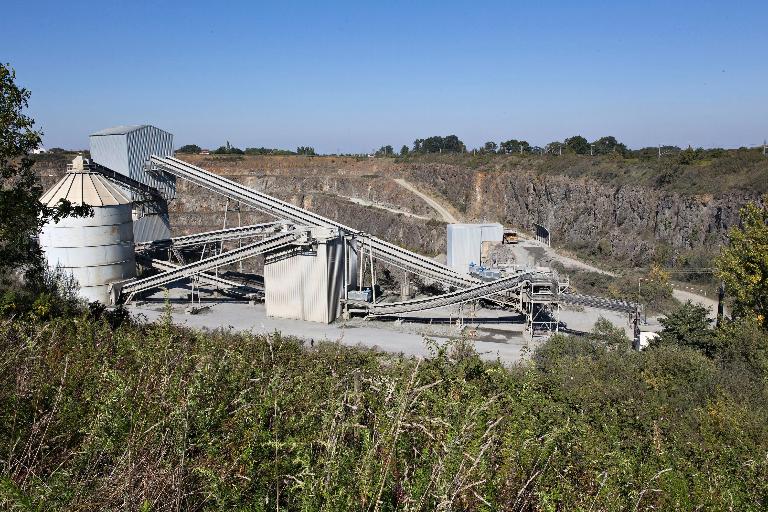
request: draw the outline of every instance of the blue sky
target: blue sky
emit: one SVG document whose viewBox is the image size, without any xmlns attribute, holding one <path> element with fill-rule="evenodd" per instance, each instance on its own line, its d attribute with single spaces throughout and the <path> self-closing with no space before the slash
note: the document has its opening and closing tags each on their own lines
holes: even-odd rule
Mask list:
<svg viewBox="0 0 768 512">
<path fill-rule="evenodd" d="M 117 124 L 153 124 L 174 133 L 176 145 L 191 143 L 214 148 L 227 140 L 239 147 L 259 146 L 289 148 L 308 144 L 323 152 L 366 152 L 385 144 L 411 144 L 415 138 L 456 133 L 471 148 L 490 140 L 524 139 L 539 145 L 580 133 L 590 139 L 612 134 L 632 147 L 661 144 L 734 147 L 759 144 L 768 134 L 768 2 L 454 2 L 182 2 L 160 1 L 43 2 L 8 0 L 0 18 L 0 59 L 16 68 L 18 82 L 32 91 L 30 111 L 44 131 L 46 147 L 86 148 L 88 133 Z"/>
</svg>

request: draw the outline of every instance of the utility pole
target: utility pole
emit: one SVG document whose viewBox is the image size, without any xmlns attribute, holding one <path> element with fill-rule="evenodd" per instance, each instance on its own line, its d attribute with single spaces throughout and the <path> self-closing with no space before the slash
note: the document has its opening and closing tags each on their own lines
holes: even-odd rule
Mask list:
<svg viewBox="0 0 768 512">
<path fill-rule="evenodd" d="M 593 150 L 594 148 L 594 144 L 590 144 L 590 156 L 594 156 Z"/>
</svg>

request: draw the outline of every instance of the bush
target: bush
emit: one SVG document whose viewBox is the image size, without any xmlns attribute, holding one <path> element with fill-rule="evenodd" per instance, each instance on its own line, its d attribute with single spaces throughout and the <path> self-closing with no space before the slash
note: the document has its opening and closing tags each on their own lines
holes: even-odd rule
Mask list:
<svg viewBox="0 0 768 512">
<path fill-rule="evenodd" d="M 602 323 L 588 338 L 553 337 L 535 352 L 534 363 L 508 367 L 481 360 L 467 339 L 445 344 L 431 342 L 432 358 L 417 360 L 321 342 L 308 351 L 300 341 L 279 336 L 194 332 L 172 326 L 169 319 L 152 325 L 124 323 L 117 327 L 84 314 L 75 318 L 0 322 L 0 507 L 31 506 L 41 510 L 76 509 L 228 509 L 241 508 L 329 510 L 370 508 L 395 509 L 529 510 L 714 509 L 762 510 L 768 496 L 767 462 L 760 455 L 768 450 L 766 385 L 756 369 L 744 371 L 735 340 L 727 358 L 710 358 L 693 349 L 670 344 L 640 354 L 627 349 L 628 339 Z M 752 339 L 751 345 L 765 347 L 765 332 L 734 323 L 716 335 L 731 339 Z"/>
</svg>

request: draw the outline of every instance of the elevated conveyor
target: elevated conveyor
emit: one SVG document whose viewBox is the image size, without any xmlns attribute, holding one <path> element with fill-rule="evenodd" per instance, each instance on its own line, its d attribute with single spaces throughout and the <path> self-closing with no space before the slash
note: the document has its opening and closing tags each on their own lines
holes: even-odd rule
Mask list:
<svg viewBox="0 0 768 512">
<path fill-rule="evenodd" d="M 169 173 L 192 182 L 206 189 L 247 205 L 270 215 L 302 225 L 315 226 L 329 226 L 336 227 L 359 240 L 373 252 L 374 257 L 415 274 L 451 285 L 464 288 L 483 282 L 466 274 L 460 273 L 431 259 L 407 250 L 373 236 L 291 204 L 272 197 L 175 158 L 152 156 L 151 163 L 154 169 Z"/>
<path fill-rule="evenodd" d="M 565 304 L 578 305 L 597 308 L 614 311 L 634 313 L 640 307 L 638 304 L 627 301 L 572 293 L 560 293 L 560 302 Z"/>
<path fill-rule="evenodd" d="M 126 297 L 126 302 L 130 302 L 135 294 L 163 286 L 178 280 L 200 274 L 204 272 L 267 252 L 276 250 L 296 242 L 302 237 L 302 232 L 288 231 L 244 246 L 240 248 L 217 255 L 152 276 L 143 279 L 122 284 L 120 291 L 122 296 Z"/>
<path fill-rule="evenodd" d="M 200 281 L 224 291 L 230 291 L 236 293 L 245 295 L 250 294 L 260 296 L 264 295 L 263 287 L 255 286 L 241 283 L 223 278 L 215 275 L 202 272 L 196 276 Z M 178 269 L 182 266 L 162 260 L 137 256 L 137 260 L 141 259 L 141 263 L 164 272 Z"/>
<path fill-rule="evenodd" d="M 349 309 L 350 313 L 366 313 L 372 316 L 385 316 L 417 311 L 433 309 L 480 299 L 496 294 L 520 288 L 525 283 L 535 277 L 533 272 L 528 272 L 504 278 L 448 293 L 436 296 L 428 297 L 393 303 L 349 303 Z"/>
<path fill-rule="evenodd" d="M 213 244 L 233 240 L 262 236 L 286 229 L 288 225 L 283 222 L 272 222 L 268 223 L 231 228 L 159 240 L 137 243 L 135 246 L 137 251 L 141 251 L 153 249 L 160 249 L 183 248 L 208 244 Z"/>
<path fill-rule="evenodd" d="M 381 304 L 363 307 L 360 311 L 376 315 L 384 315 L 421 309 L 430 309 L 444 305 L 441 301 L 449 300 L 448 304 L 457 303 L 484 297 L 518 287 L 531 277 L 543 282 L 548 278 L 539 272 L 520 274 L 499 280 L 503 281 L 498 288 L 493 286 L 496 281 L 488 283 L 467 274 L 461 273 L 431 259 L 307 210 L 257 191 L 196 166 L 172 157 L 151 156 L 151 169 L 168 173 L 192 182 L 206 189 L 234 200 L 274 217 L 305 226 L 326 226 L 339 228 L 344 236 L 354 238 L 377 259 L 409 272 L 449 285 L 465 289 L 436 297 L 399 303 Z M 629 302 L 569 293 L 559 293 L 552 296 L 552 301 L 619 311 L 635 311 L 636 305 Z M 500 296 L 490 298 L 495 301 L 504 301 Z M 515 303 L 515 296 L 503 303 Z M 460 293 L 475 290 L 464 297 Z M 511 284 L 517 279 L 521 284 Z"/>
</svg>

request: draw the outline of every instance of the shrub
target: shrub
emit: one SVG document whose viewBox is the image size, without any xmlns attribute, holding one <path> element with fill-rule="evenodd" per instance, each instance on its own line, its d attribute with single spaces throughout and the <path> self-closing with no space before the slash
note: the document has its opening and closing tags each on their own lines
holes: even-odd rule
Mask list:
<svg viewBox="0 0 768 512">
<path fill-rule="evenodd" d="M 583 339 L 556 335 L 535 351 L 534 363 L 507 367 L 480 359 L 467 338 L 451 343 L 431 343 L 432 357 L 420 360 L 322 342 L 307 351 L 300 341 L 275 334 L 258 336 L 221 331 L 201 333 L 172 326 L 169 316 L 155 325 L 125 323 L 115 328 L 106 321 L 83 315 L 42 321 L 29 318 L 0 324 L 0 507 L 48 510 L 172 509 L 289 509 L 322 510 L 377 509 L 546 510 L 569 509 L 623 510 L 763 509 L 768 497 L 768 447 L 766 386 L 736 362 L 746 356 L 736 341 L 722 358 L 708 358 L 695 349 L 671 344 L 640 353 L 625 349 L 627 340 L 605 324 Z M 765 348 L 765 333 L 734 323 L 717 335 Z"/>
</svg>

